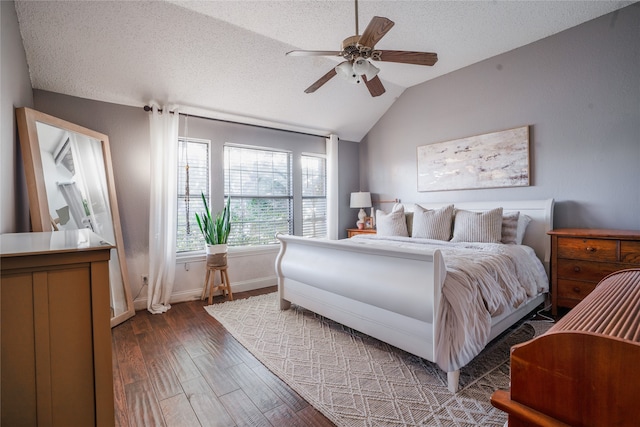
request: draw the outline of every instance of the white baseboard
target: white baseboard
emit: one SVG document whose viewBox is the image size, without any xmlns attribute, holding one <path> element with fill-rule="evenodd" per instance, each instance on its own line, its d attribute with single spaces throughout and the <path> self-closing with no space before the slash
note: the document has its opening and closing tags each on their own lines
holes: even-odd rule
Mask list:
<svg viewBox="0 0 640 427">
<path fill-rule="evenodd" d="M 272 276 L 255 279 L 239 282 L 235 282 L 231 284 L 232 293 L 243 292 L 277 285 L 276 275 Z M 198 287 L 200 288 L 181 291 L 171 294 L 170 303 L 175 303 L 198 300 L 200 299 L 202 292 L 202 287 Z M 147 308 L 147 300 L 146 295 L 144 297 L 134 300 L 134 310 L 143 310 Z"/>
</svg>

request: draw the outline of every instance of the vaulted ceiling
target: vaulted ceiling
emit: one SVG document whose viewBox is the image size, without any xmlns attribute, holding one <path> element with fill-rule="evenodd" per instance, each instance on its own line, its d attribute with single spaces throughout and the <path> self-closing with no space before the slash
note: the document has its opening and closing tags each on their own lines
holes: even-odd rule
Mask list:
<svg viewBox="0 0 640 427">
<path fill-rule="evenodd" d="M 79 1 L 17 1 L 16 7 L 33 88 L 86 98 L 140 107 L 151 102 L 180 105 L 188 113 L 321 134 L 335 133 L 342 139 L 360 141 L 405 89 L 445 74 L 530 43 L 623 7 L 632 2 L 610 1 L 376 1 L 358 0 L 358 17 L 360 34 L 374 15 L 394 20 L 395 25 L 375 47 L 381 49 L 437 52 L 439 60 L 433 67 L 376 62 L 387 93 L 373 99 L 363 84 L 354 85 L 335 77 L 311 95 L 304 93 L 305 89 L 340 62 L 341 58 L 285 56 L 289 50 L 340 50 L 343 39 L 355 34 L 355 9 L 353 0 L 223 1 Z"/>
</svg>

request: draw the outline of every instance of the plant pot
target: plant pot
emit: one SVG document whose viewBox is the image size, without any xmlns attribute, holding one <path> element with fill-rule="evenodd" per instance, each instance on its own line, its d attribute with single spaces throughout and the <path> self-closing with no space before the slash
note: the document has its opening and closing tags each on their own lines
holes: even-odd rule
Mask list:
<svg viewBox="0 0 640 427">
<path fill-rule="evenodd" d="M 214 267 L 223 267 L 227 265 L 227 244 L 220 244 L 216 245 L 207 245 L 206 250 L 207 255 L 206 260 L 207 266 Z"/>
<path fill-rule="evenodd" d="M 207 255 L 223 253 L 227 253 L 228 248 L 226 242 L 225 244 L 221 244 L 211 245 L 207 244 L 206 247 L 206 251 Z"/>
</svg>

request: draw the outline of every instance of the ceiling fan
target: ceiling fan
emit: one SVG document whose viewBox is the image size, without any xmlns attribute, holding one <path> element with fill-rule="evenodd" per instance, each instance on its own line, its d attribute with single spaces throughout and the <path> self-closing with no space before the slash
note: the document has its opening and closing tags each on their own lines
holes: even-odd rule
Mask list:
<svg viewBox="0 0 640 427">
<path fill-rule="evenodd" d="M 375 97 L 383 94 L 385 89 L 380 79 L 377 75 L 380 70 L 369 61 L 393 62 L 427 66 L 433 66 L 438 60 L 436 53 L 393 50 L 375 50 L 375 46 L 393 26 L 394 22 L 384 17 L 374 16 L 366 28 L 362 35 L 358 35 L 358 4 L 355 0 L 355 19 L 356 35 L 346 38 L 342 44 L 342 51 L 327 51 L 293 50 L 285 54 L 291 56 L 336 56 L 346 59 L 328 72 L 305 90 L 305 93 L 313 93 L 335 76 L 339 74 L 345 79 L 353 83 L 364 81 L 371 95 Z"/>
</svg>

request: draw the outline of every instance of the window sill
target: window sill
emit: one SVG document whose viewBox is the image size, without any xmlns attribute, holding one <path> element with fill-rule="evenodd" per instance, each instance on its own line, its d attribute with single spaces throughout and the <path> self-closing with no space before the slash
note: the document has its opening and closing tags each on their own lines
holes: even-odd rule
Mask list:
<svg viewBox="0 0 640 427">
<path fill-rule="evenodd" d="M 273 244 L 271 245 L 253 246 L 231 247 L 228 248 L 228 258 L 236 258 L 264 254 L 275 253 L 279 252 L 280 244 Z M 179 263 L 192 262 L 205 261 L 206 257 L 205 251 L 194 251 L 192 252 L 178 253 L 176 256 L 176 262 Z"/>
</svg>

